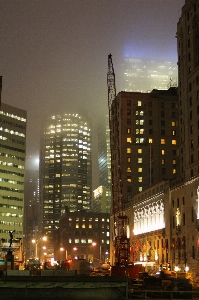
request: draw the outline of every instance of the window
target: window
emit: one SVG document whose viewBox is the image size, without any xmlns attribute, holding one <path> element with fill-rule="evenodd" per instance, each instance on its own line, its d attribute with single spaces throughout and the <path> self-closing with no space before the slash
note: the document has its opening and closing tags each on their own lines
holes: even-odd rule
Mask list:
<svg viewBox="0 0 199 300">
<path fill-rule="evenodd" d="M 127 137 L 127 143 L 132 143 L 132 139 L 129 137 Z"/>
<path fill-rule="evenodd" d="M 131 176 L 127 176 L 127 182 L 132 182 Z"/>
<path fill-rule="evenodd" d="M 166 144 L 165 141 L 165 139 L 161 139 L 161 144 Z"/>
<path fill-rule="evenodd" d="M 127 163 L 130 163 L 131 162 L 131 158 L 129 157 L 127 157 Z"/>
<path fill-rule="evenodd" d="M 127 172 L 131 172 L 131 168 L 129 166 L 127 169 Z"/>
<path fill-rule="evenodd" d="M 127 118 L 127 124 L 131 124 L 131 119 Z"/>
<path fill-rule="evenodd" d="M 138 153 L 141 154 L 142 154 L 142 149 L 138 149 Z"/>
<path fill-rule="evenodd" d="M 161 126 L 165 126 L 165 121 L 163 120 L 161 120 Z"/>
<path fill-rule="evenodd" d="M 162 156 L 163 155 L 165 155 L 165 150 L 163 148 L 161 151 Z"/>
<path fill-rule="evenodd" d="M 172 140 L 172 145 L 176 145 L 177 143 L 177 141 L 176 140 Z"/>
<path fill-rule="evenodd" d="M 164 166 L 165 162 L 165 159 L 162 159 L 161 161 L 161 165 L 162 163 Z"/>
<path fill-rule="evenodd" d="M 127 153 L 131 153 L 131 148 L 127 148 Z"/>
<path fill-rule="evenodd" d="M 131 115 L 131 109 L 127 109 L 127 115 Z"/>
<path fill-rule="evenodd" d="M 130 134 L 131 132 L 131 128 L 127 128 L 127 133 Z"/>
<path fill-rule="evenodd" d="M 140 101 L 138 101 L 138 106 L 141 106 L 142 104 L 142 102 Z"/>
<path fill-rule="evenodd" d="M 138 163 L 142 163 L 142 158 L 138 158 Z"/>
<path fill-rule="evenodd" d="M 165 117 L 165 112 L 163 111 L 161 111 L 161 117 Z"/>
<path fill-rule="evenodd" d="M 142 182 L 142 177 L 138 177 L 138 182 Z"/>
<path fill-rule="evenodd" d="M 165 135 L 165 130 L 161 129 L 161 135 Z"/>
<path fill-rule="evenodd" d="M 172 135 L 175 136 L 176 136 L 176 130 L 172 130 Z"/>
<path fill-rule="evenodd" d="M 127 100 L 127 106 L 131 106 L 131 100 Z"/>
<path fill-rule="evenodd" d="M 153 120 L 149 120 L 149 125 L 153 125 Z"/>
<path fill-rule="evenodd" d="M 138 173 L 141 173 L 142 172 L 142 168 L 138 168 Z"/>
</svg>

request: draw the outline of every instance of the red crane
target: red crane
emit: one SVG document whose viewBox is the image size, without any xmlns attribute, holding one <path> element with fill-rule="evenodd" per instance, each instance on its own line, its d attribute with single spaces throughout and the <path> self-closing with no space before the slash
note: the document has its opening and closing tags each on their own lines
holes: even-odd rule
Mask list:
<svg viewBox="0 0 199 300">
<path fill-rule="evenodd" d="M 119 122 L 119 104 L 116 97 L 115 76 L 112 60 L 112 56 L 110 53 L 108 56 L 108 70 L 107 75 L 108 97 L 109 118 L 110 138 L 111 162 L 111 213 L 114 218 L 114 236 L 115 258 L 115 265 L 120 266 L 127 266 L 129 262 L 130 256 L 130 240 L 127 236 L 127 223 L 128 219 L 124 211 L 124 203 L 122 193 L 121 167 L 120 152 L 120 145 Z"/>
</svg>

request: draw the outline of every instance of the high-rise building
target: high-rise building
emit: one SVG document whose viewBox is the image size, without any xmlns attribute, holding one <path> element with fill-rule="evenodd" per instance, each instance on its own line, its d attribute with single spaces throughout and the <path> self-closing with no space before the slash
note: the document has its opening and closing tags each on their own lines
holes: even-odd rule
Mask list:
<svg viewBox="0 0 199 300">
<path fill-rule="evenodd" d="M 199 27 L 198 23 L 199 1 L 192 0 L 186 1 L 182 10 L 182 14 L 177 26 L 177 36 L 178 58 L 179 98 L 179 107 L 180 117 L 179 121 L 180 143 L 180 149 L 179 153 L 180 157 L 180 176 L 186 180 L 192 177 L 198 176 L 199 172 L 199 98 L 199 46 L 199 38 L 198 33 Z"/>
<path fill-rule="evenodd" d="M 104 187 L 106 192 L 106 211 L 102 211 L 108 213 L 110 212 L 111 202 L 111 167 L 110 146 L 110 137 L 109 120 L 107 115 L 106 119 L 102 119 L 99 126 L 98 131 L 98 155 L 99 175 L 99 187 Z"/>
<path fill-rule="evenodd" d="M 3 103 L 1 103 L 0 112 L 0 179 L 1 183 L 0 192 L 0 237 L 9 243 L 10 239 L 10 232 L 13 233 L 13 238 L 23 239 L 23 228 L 24 206 L 24 178 L 25 166 L 26 144 L 26 125 L 27 115 L 26 111 L 14 107 Z"/>
<path fill-rule="evenodd" d="M 113 102 L 111 110 L 112 151 L 112 183 L 113 193 L 120 193 L 118 183 L 120 179 L 122 183 L 122 192 L 124 203 L 130 202 L 134 195 L 157 183 L 162 180 L 174 179 L 178 174 L 178 147 L 179 143 L 178 138 L 178 104 L 177 89 L 173 87 L 166 91 L 154 90 L 150 93 L 122 92 L 118 94 Z M 119 147 L 115 147 L 113 142 L 118 140 Z"/>
<path fill-rule="evenodd" d="M 177 87 L 177 64 L 171 61 L 163 61 L 147 59 L 142 59 L 132 58 L 128 57 L 130 58 L 125 58 L 122 67 L 122 75 L 121 90 L 131 92 L 150 92 L 154 89 L 163 90 L 167 90 L 170 86 Z"/>
<path fill-rule="evenodd" d="M 44 127 L 41 143 L 40 168 L 40 186 L 42 209 L 42 231 L 44 235 L 53 236 L 53 232 L 59 227 L 59 221 L 61 216 L 65 211 L 66 206 L 70 212 L 81 211 L 87 211 L 91 209 L 92 189 L 92 161 L 91 138 L 91 130 L 87 120 L 77 114 L 63 114 L 61 115 L 54 115 L 48 118 Z"/>
<path fill-rule="evenodd" d="M 39 180 L 39 172 L 38 170 L 34 170 L 26 169 L 25 174 L 25 180 L 24 203 L 24 238 L 23 240 L 26 259 L 28 259 L 32 257 L 35 257 L 35 245 L 32 241 L 37 239 L 41 236 L 39 232 L 38 231 L 40 219 L 39 219 L 41 207 L 40 206 Z"/>
</svg>

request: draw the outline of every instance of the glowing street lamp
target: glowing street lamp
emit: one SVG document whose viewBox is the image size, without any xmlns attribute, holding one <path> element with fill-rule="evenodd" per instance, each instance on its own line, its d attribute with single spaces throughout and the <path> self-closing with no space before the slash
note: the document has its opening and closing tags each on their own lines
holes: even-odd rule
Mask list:
<svg viewBox="0 0 199 300">
<path fill-rule="evenodd" d="M 99 257 L 100 263 L 101 261 L 101 245 L 96 243 L 97 242 L 93 242 L 92 245 L 93 246 L 94 246 L 98 245 L 100 249 L 100 253 Z"/>
</svg>

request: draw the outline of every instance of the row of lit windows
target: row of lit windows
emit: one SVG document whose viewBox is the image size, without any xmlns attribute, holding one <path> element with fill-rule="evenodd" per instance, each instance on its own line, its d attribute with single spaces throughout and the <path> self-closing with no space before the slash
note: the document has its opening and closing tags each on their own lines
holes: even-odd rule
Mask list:
<svg viewBox="0 0 199 300">
<path fill-rule="evenodd" d="M 5 217 L 12 217 L 23 218 L 23 215 L 14 214 L 6 212 L 5 213 L 1 212 L 0 211 L 0 216 Z"/>
<path fill-rule="evenodd" d="M 0 202 L 0 207 L 2 207 L 8 209 L 12 209 L 23 210 L 23 207 L 21 206 L 16 206 L 5 204 L 1 204 Z"/>
<path fill-rule="evenodd" d="M 23 198 L 16 197 L 6 196 L 2 196 L 2 199 L 7 200 L 18 201 L 22 201 L 23 203 Z"/>
<path fill-rule="evenodd" d="M 2 152 L 1 151 L 0 156 L 4 157 L 2 156 L 7 157 L 18 160 L 25 161 L 25 158 L 23 157 L 21 157 L 14 155 Z"/>
<path fill-rule="evenodd" d="M 0 173 L 9 174 L 14 175 L 12 176 L 17 176 L 24 177 L 24 174 L 22 173 L 14 172 L 0 169 Z"/>
<path fill-rule="evenodd" d="M 7 182 L 13 184 L 18 184 L 23 185 L 24 183 L 24 182 L 13 180 L 11 180 L 3 178 L 0 177 L 0 182 Z"/>
<path fill-rule="evenodd" d="M 26 119 L 22 117 L 20 117 L 16 115 L 4 112 L 5 111 L 0 111 L 0 114 L 7 116 L 11 118 L 13 118 L 23 122 L 26 122 Z"/>
<path fill-rule="evenodd" d="M 14 164 L 10 162 L 0 161 L 0 165 L 4 165 L 5 166 L 19 168 L 20 169 L 24 169 L 24 166 L 22 165 Z"/>
<path fill-rule="evenodd" d="M 0 221 L 0 224 L 4 225 L 8 225 L 9 227 L 9 225 L 14 226 L 23 226 L 23 223 L 15 222 L 14 222 Z"/>
<path fill-rule="evenodd" d="M 23 137 L 25 137 L 25 134 L 13 131 L 14 130 L 4 129 L 2 128 L 4 127 L 0 127 L 0 131 L 4 131 L 4 132 L 16 135 Z"/>
<path fill-rule="evenodd" d="M 25 142 L 23 141 L 13 139 L 5 137 L 0 135 L 0 139 L 5 140 L 12 143 L 18 144 L 25 145 Z"/>
<path fill-rule="evenodd" d="M 99 222 L 99 218 L 97 217 L 94 218 L 90 217 L 88 219 L 89 222 L 96 221 L 94 222 Z M 81 217 L 75 217 L 75 221 L 84 221 L 82 222 L 86 221 L 86 218 L 85 217 L 79 218 Z M 102 222 L 108 222 L 109 224 L 109 218 L 105 219 L 106 218 L 102 218 L 101 221 Z M 69 217 L 68 221 L 73 221 L 73 218 L 71 217 Z"/>
<path fill-rule="evenodd" d="M 74 239 L 74 243 L 77 244 L 81 243 L 84 244 L 92 244 L 94 241 L 91 239 Z M 109 240 L 106 240 L 106 241 L 102 239 L 101 242 L 101 244 L 105 244 L 103 243 L 109 244 L 110 243 Z M 73 243 L 73 241 L 70 237 L 69 239 L 69 243 Z"/>
</svg>

